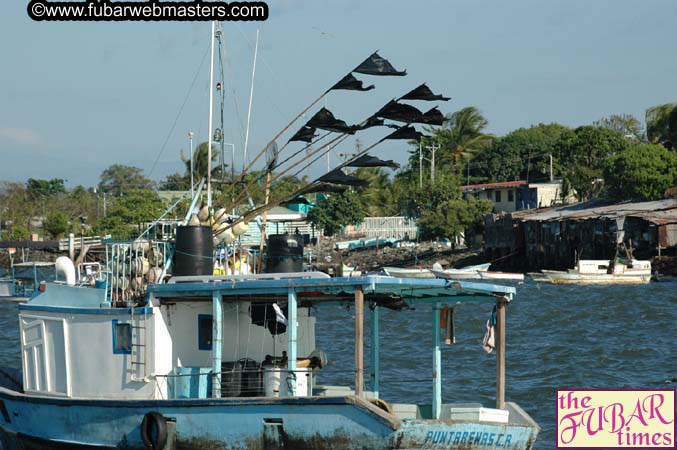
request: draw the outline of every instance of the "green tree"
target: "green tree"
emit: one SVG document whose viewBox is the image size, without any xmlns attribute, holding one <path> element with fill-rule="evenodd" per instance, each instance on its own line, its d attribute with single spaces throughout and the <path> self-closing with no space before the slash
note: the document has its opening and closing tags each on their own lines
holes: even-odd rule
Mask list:
<svg viewBox="0 0 677 450">
<path fill-rule="evenodd" d="M 593 122 L 593 125 L 599 128 L 605 128 L 619 133 L 626 137 L 638 142 L 643 141 L 645 137 L 643 126 L 640 120 L 629 114 L 614 114 L 606 117 Z"/>
<path fill-rule="evenodd" d="M 389 216 L 398 214 L 397 204 L 394 200 L 393 186 L 393 182 L 384 169 L 378 168 L 360 168 L 352 174 L 369 182 L 369 187 L 357 188 L 358 194 L 363 210 L 367 216 L 375 217 L 384 216 Z"/>
<path fill-rule="evenodd" d="M 603 178 L 603 170 L 608 159 L 627 149 L 630 145 L 629 141 L 620 133 L 608 129 L 591 126 L 583 126 L 574 130 L 573 134 L 565 135 L 558 143 L 558 159 L 564 180 L 564 195 L 568 194 L 569 189 L 574 189 L 578 200 L 587 200 L 600 194 L 603 186 L 599 181 Z"/>
<path fill-rule="evenodd" d="M 65 186 L 64 184 L 65 180 L 56 178 L 49 180 L 29 178 L 26 184 L 27 189 L 32 197 L 38 199 L 49 197 L 59 194 L 62 194 L 66 192 Z"/>
<path fill-rule="evenodd" d="M 208 170 L 208 142 L 204 142 L 199 144 L 193 155 L 193 169 L 194 179 L 197 184 L 202 177 L 206 178 Z M 212 142 L 212 178 L 220 175 L 221 170 L 220 166 L 216 163 L 218 159 L 219 150 L 216 144 Z M 191 167 L 190 158 L 182 155 L 182 160 L 184 163 L 186 168 L 185 172 L 189 181 L 190 179 L 190 169 Z"/>
<path fill-rule="evenodd" d="M 159 190 L 179 191 L 183 191 L 190 190 L 190 174 L 182 175 L 178 173 L 171 174 L 166 177 L 165 180 L 161 181 L 158 187 Z"/>
<path fill-rule="evenodd" d="M 156 193 L 150 190 L 132 190 L 119 197 L 117 197 L 112 201 L 108 211 L 107 217 L 99 219 L 94 228 L 97 233 L 104 234 L 112 234 L 115 239 L 127 239 L 134 231 L 141 232 L 141 223 L 153 221 L 163 213 L 165 207 L 162 201 Z"/>
<path fill-rule="evenodd" d="M 28 228 L 20 224 L 17 224 L 12 226 L 8 236 L 8 240 L 13 241 L 23 241 L 28 240 L 30 236 L 30 232 Z"/>
<path fill-rule="evenodd" d="M 553 156 L 553 176 L 559 176 L 561 172 L 558 159 L 558 145 L 561 140 L 572 135 L 573 131 L 567 127 L 557 124 L 539 124 L 528 128 L 521 128 L 513 131 L 503 137 L 498 138 L 493 141 L 491 146 L 477 156 L 470 164 L 470 175 L 475 182 L 500 182 L 504 181 L 548 179 L 550 174 L 550 156 Z"/>
<path fill-rule="evenodd" d="M 476 233 L 482 230 L 484 220 L 484 216 L 492 211 L 493 205 L 490 201 L 478 200 L 473 197 L 464 198 L 459 187 L 460 183 L 458 176 L 451 168 L 438 171 L 434 182 L 426 180 L 421 188 L 418 179 L 411 173 L 396 177 L 395 184 L 400 207 L 403 214 L 417 220 L 421 235 L 424 239 L 445 238 L 452 238 L 462 232 Z"/>
<path fill-rule="evenodd" d="M 342 193 L 330 195 L 320 201 L 315 207 L 311 209 L 308 215 L 308 219 L 315 226 L 323 230 L 325 236 L 332 236 L 339 232 L 341 228 L 347 225 L 355 225 L 360 223 L 364 218 L 364 214 L 361 203 L 356 193 L 346 191 Z"/>
<path fill-rule="evenodd" d="M 152 189 L 154 186 L 154 182 L 143 175 L 143 170 L 136 167 L 117 164 L 114 164 L 102 172 L 100 176 L 100 181 L 98 187 L 101 192 L 109 193 L 118 196 L 129 191 L 141 189 Z"/>
<path fill-rule="evenodd" d="M 43 226 L 45 231 L 54 239 L 59 239 L 67 231 L 69 226 L 68 218 L 64 212 L 57 211 L 50 214 L 47 218 Z"/>
<path fill-rule="evenodd" d="M 647 137 L 649 142 L 661 144 L 669 149 L 673 149 L 677 148 L 677 103 L 669 103 L 649 108 L 646 111 L 645 119 L 647 127 Z"/>
<path fill-rule="evenodd" d="M 610 196 L 617 200 L 627 200 L 646 201 L 662 199 L 668 188 L 677 185 L 677 154 L 669 151 L 659 144 L 645 144 L 630 147 L 609 160 L 604 171 L 606 187 Z"/>
</svg>

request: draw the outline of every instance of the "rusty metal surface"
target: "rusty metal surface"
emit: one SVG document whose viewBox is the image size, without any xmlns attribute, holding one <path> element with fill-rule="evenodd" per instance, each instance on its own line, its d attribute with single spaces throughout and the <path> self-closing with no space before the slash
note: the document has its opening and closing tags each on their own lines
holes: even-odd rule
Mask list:
<svg viewBox="0 0 677 450">
<path fill-rule="evenodd" d="M 626 216 L 631 217 L 639 217 L 655 223 L 672 223 L 677 222 L 677 199 L 667 199 L 658 201 L 614 204 L 607 204 L 598 200 L 549 208 L 518 211 L 510 214 L 512 220 L 525 221 L 548 221 L 581 220 L 606 217 L 611 218 Z"/>
</svg>

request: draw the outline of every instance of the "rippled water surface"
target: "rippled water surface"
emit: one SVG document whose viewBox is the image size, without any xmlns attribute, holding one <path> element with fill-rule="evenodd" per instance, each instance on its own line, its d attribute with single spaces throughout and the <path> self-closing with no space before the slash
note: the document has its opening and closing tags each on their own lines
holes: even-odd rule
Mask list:
<svg viewBox="0 0 677 450">
<path fill-rule="evenodd" d="M 677 376 L 677 351 L 675 347 L 677 316 L 677 282 L 635 286 L 556 286 L 528 283 L 517 285 L 517 298 L 508 308 L 507 345 L 507 400 L 517 402 L 538 422 L 543 429 L 535 446 L 539 449 L 554 449 L 555 392 L 556 388 L 675 388 L 673 378 Z M 422 306 L 410 311 L 381 313 L 381 397 L 390 402 L 430 403 L 432 393 L 431 308 Z M 459 306 L 456 316 L 456 344 L 444 348 L 442 355 L 443 367 L 443 402 L 480 402 L 491 407 L 495 401 L 495 356 L 486 354 L 481 347 L 485 323 L 491 313 L 491 305 L 472 305 Z M 352 309 L 332 307 L 317 310 L 317 346 L 327 352 L 331 363 L 320 382 L 327 384 L 351 384 L 354 357 L 353 342 Z M 20 367 L 17 309 L 15 304 L 0 302 L 0 366 Z M 367 309 L 365 365 L 369 367 L 369 313 Z"/>
</svg>

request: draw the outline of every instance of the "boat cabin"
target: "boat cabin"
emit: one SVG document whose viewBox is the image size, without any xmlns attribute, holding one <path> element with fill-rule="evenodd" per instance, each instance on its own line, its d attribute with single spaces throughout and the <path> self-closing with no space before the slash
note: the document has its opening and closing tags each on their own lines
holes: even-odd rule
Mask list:
<svg viewBox="0 0 677 450">
<path fill-rule="evenodd" d="M 461 303 L 491 302 L 497 307 L 497 384 L 496 407 L 500 410 L 505 407 L 505 311 L 515 292 L 514 288 L 434 279 L 402 279 L 384 276 L 329 278 L 325 273 L 308 273 L 237 276 L 173 277 L 168 283 L 151 285 L 142 304 L 120 307 L 108 301 L 105 288 L 80 287 L 48 282 L 30 302 L 19 306 L 25 392 L 34 394 L 79 398 L 151 399 L 354 395 L 379 399 L 379 311 L 383 308 L 402 310 L 421 303 L 431 307 L 433 381 L 430 405 L 397 405 L 402 418 L 438 418 L 450 415 L 453 406 L 441 404 L 441 360 L 443 308 Z M 354 386 L 323 386 L 318 383 L 327 357 L 315 349 L 315 318 L 309 312 L 310 306 L 320 307 L 333 304 L 349 304 L 355 308 L 355 376 Z M 365 374 L 363 353 L 365 334 L 371 339 L 370 374 Z M 365 303 L 369 306 L 373 327 L 365 333 L 364 325 Z M 364 390 L 366 377 L 370 390 Z"/>
</svg>

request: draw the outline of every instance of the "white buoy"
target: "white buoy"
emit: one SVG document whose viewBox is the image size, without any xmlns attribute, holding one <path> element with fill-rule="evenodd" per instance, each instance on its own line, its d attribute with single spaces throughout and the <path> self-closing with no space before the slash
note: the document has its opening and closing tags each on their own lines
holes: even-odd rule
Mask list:
<svg viewBox="0 0 677 450">
<path fill-rule="evenodd" d="M 232 228 L 234 236 L 238 236 L 243 234 L 247 232 L 249 228 L 249 223 L 243 221 L 238 223 Z"/>
<path fill-rule="evenodd" d="M 191 226 L 198 226 L 200 225 L 200 221 L 197 215 L 195 214 L 193 214 L 190 219 L 188 225 Z"/>
<path fill-rule="evenodd" d="M 148 283 L 151 284 L 159 284 L 161 280 L 160 280 L 162 273 L 163 269 L 159 267 L 155 267 L 150 269 L 147 275 Z"/>
<path fill-rule="evenodd" d="M 224 208 L 219 208 L 214 214 L 214 221 L 218 223 L 223 223 L 227 217 L 227 210 Z"/>
<path fill-rule="evenodd" d="M 228 229 L 224 232 L 222 234 L 224 237 L 223 241 L 228 245 L 235 241 L 236 237 L 233 232 L 231 227 L 231 229 Z"/>
<path fill-rule="evenodd" d="M 200 222 L 204 222 L 208 221 L 209 217 L 209 210 L 208 206 L 204 205 L 200 210 L 198 214 L 198 218 Z"/>
<path fill-rule="evenodd" d="M 150 269 L 150 265 L 148 259 L 141 257 L 136 257 L 132 262 L 131 272 L 138 276 L 146 275 Z"/>
</svg>

